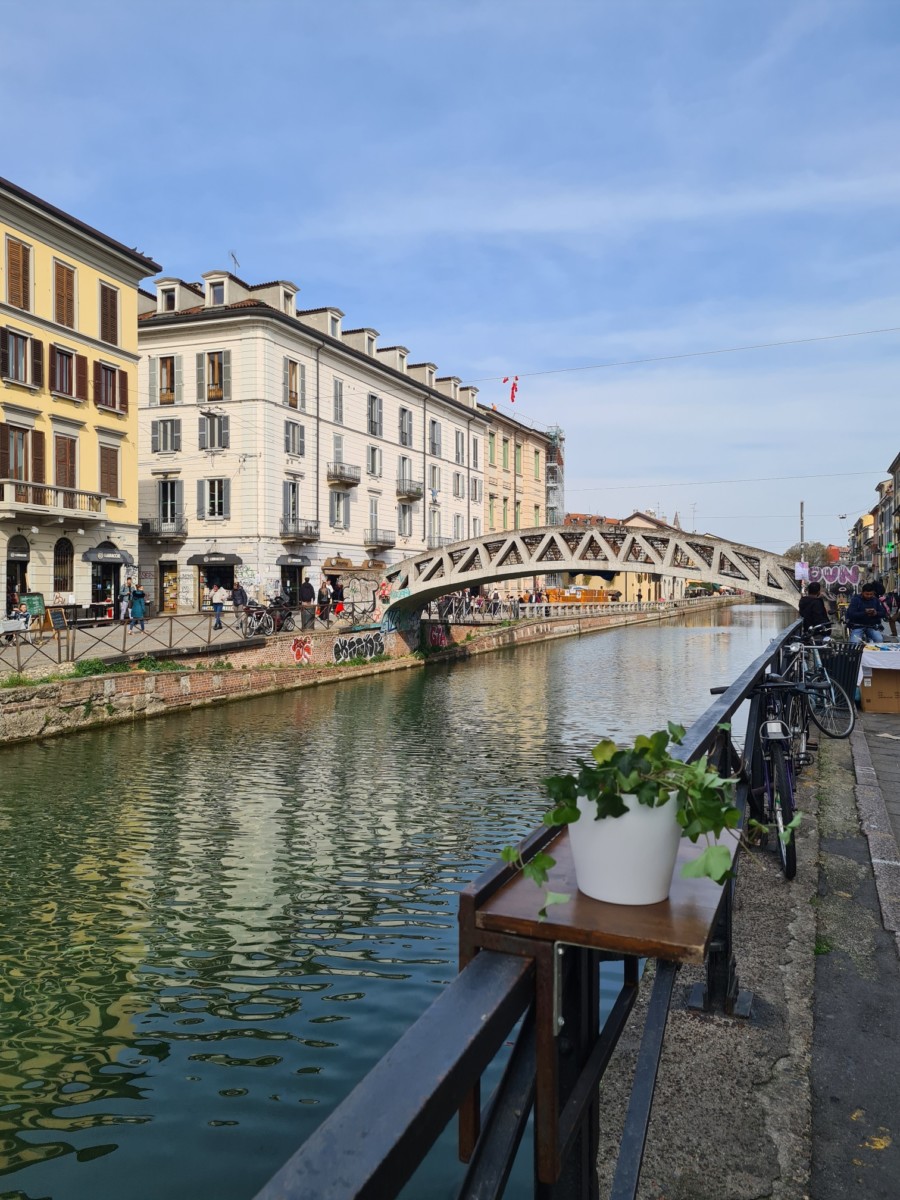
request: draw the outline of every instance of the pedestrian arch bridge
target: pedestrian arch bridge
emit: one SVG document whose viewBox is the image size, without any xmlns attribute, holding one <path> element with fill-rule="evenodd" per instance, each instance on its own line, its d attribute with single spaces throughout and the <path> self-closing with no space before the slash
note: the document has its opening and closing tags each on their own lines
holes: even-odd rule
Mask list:
<svg viewBox="0 0 900 1200">
<path fill-rule="evenodd" d="M 442 545 L 390 567 L 384 575 L 391 593 L 385 610 L 417 609 L 440 595 L 462 588 L 549 573 L 644 572 L 733 587 L 797 607 L 801 591 L 794 577 L 794 562 L 768 551 L 710 536 L 677 531 L 663 532 L 616 524 L 600 524 L 588 526 L 560 526 L 507 531 Z"/>
</svg>

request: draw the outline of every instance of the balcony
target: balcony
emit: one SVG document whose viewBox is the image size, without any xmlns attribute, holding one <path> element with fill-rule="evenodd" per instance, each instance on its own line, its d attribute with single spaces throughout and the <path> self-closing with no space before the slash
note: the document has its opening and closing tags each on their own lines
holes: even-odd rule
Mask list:
<svg viewBox="0 0 900 1200">
<path fill-rule="evenodd" d="M 106 495 L 52 485 L 7 479 L 0 482 L 0 517 L 7 516 L 14 517 L 25 516 L 43 523 L 68 517 L 75 517 L 84 521 L 100 521 L 106 518 Z"/>
<path fill-rule="evenodd" d="M 453 538 L 434 535 L 428 535 L 427 542 L 427 549 L 430 550 L 440 549 L 448 545 L 453 544 L 454 540 Z"/>
<path fill-rule="evenodd" d="M 314 520 L 306 520 L 295 518 L 282 517 L 280 524 L 280 535 L 282 540 L 307 543 L 313 543 L 320 539 L 319 522 Z"/>
<path fill-rule="evenodd" d="M 396 544 L 396 535 L 393 530 L 389 530 L 373 528 L 364 531 L 363 544 L 367 549 L 385 549 L 394 547 Z"/>
<path fill-rule="evenodd" d="M 340 462 L 332 462 L 327 464 L 326 471 L 327 483 L 345 486 L 359 486 L 361 479 L 361 471 L 359 467 Z"/>
<path fill-rule="evenodd" d="M 397 480 L 396 491 L 397 497 L 410 501 L 422 500 L 424 492 L 424 486 L 423 482 L 414 480 L 410 477 L 404 476 L 400 476 Z"/>
<path fill-rule="evenodd" d="M 158 517 L 139 517 L 139 537 L 144 538 L 155 538 L 169 540 L 185 538 L 188 532 L 186 519 L 183 514 L 176 514 L 173 519 L 165 519 Z"/>
</svg>

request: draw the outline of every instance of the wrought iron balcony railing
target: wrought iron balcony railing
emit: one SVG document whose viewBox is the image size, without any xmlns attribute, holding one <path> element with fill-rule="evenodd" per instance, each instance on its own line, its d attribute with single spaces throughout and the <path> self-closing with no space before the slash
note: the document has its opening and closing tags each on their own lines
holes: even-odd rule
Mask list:
<svg viewBox="0 0 900 1200">
<path fill-rule="evenodd" d="M 424 491 L 424 485 L 422 481 L 417 481 L 407 476 L 401 476 L 397 478 L 396 493 L 398 497 L 409 500 L 419 500 L 423 497 Z"/>
<path fill-rule="evenodd" d="M 427 549 L 431 550 L 438 549 L 448 545 L 453 544 L 454 538 L 446 537 L 435 535 L 429 535 L 427 539 Z"/>
<path fill-rule="evenodd" d="M 177 514 L 169 520 L 161 517 L 140 517 L 139 536 L 144 537 L 179 538 L 187 536 L 188 529 L 185 514 Z"/>
<path fill-rule="evenodd" d="M 280 524 L 280 535 L 282 539 L 303 542 L 317 542 L 320 537 L 320 521 L 295 518 L 282 517 Z"/>
<path fill-rule="evenodd" d="M 392 530 L 373 528 L 365 530 L 364 535 L 363 543 L 366 548 L 389 548 L 395 546 L 396 542 L 396 532 Z"/>
<path fill-rule="evenodd" d="M 360 485 L 361 477 L 361 468 L 341 462 L 332 462 L 327 464 L 326 473 L 328 483 L 334 483 L 352 486 Z"/>
</svg>

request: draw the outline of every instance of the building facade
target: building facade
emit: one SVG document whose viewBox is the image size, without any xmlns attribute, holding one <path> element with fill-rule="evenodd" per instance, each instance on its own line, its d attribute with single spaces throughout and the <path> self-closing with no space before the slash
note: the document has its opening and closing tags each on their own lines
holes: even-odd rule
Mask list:
<svg viewBox="0 0 900 1200">
<path fill-rule="evenodd" d="M 439 377 L 433 363 L 409 363 L 405 346 L 378 347 L 374 328 L 343 330 L 343 313 L 335 308 L 296 311 L 297 286 L 285 280 L 251 286 L 226 271 L 206 273 L 200 285 L 168 277 L 157 281 L 155 296 L 143 295 L 139 327 L 141 357 L 139 378 L 141 573 L 143 583 L 159 611 L 190 611 L 204 606 L 211 585 L 240 583 L 259 600 L 283 590 L 295 602 L 303 578 L 340 577 L 347 599 L 368 600 L 387 566 L 430 547 L 484 533 L 485 418 L 476 401 L 477 389 L 462 387 L 457 377 Z"/>
<path fill-rule="evenodd" d="M 102 604 L 117 591 L 122 574 L 136 562 L 138 546 L 137 475 L 137 296 L 139 280 L 160 270 L 158 264 L 11 183 L 0 178 L 0 538 L 6 599 L 29 592 L 43 593 L 46 603 Z"/>
</svg>

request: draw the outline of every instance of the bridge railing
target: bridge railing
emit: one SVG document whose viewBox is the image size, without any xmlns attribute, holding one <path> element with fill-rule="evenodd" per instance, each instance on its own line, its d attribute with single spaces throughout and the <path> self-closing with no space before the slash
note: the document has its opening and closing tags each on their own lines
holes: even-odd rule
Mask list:
<svg viewBox="0 0 900 1200">
<path fill-rule="evenodd" d="M 512 599 L 494 601 L 487 597 L 480 604 L 472 598 L 453 594 L 431 602 L 423 609 L 423 619 L 446 621 L 452 623 L 476 624 L 525 619 L 551 619 L 660 612 L 673 612 L 700 606 L 708 602 L 709 597 L 687 598 L 671 601 L 584 603 L 533 603 Z"/>
<path fill-rule="evenodd" d="M 459 1111 L 460 1158 L 469 1164 L 458 1200 L 497 1200 L 502 1196 L 532 1108 L 535 1103 L 535 1192 L 545 1200 L 576 1200 L 597 1196 L 598 1085 L 636 1001 L 642 957 L 657 960 L 610 1200 L 635 1200 L 667 1017 L 679 960 L 676 952 L 669 960 L 659 955 L 659 922 L 650 922 L 655 940 L 631 939 L 626 953 L 538 939 L 522 932 L 528 918 L 520 912 L 509 931 L 479 934 L 478 911 L 515 879 L 516 866 L 499 862 L 466 888 L 460 899 L 461 972 L 384 1057 L 257 1194 L 255 1200 L 385 1200 L 398 1196 L 451 1118 Z M 741 766 L 736 802 L 745 810 L 759 773 L 759 728 L 763 713 L 757 698 L 751 701 L 743 751 L 737 749 L 728 724 L 796 629 L 796 622 L 747 668 L 689 729 L 679 753 L 688 760 L 706 753 L 722 774 Z M 691 1003 L 706 1010 L 721 1007 L 729 1015 L 748 1015 L 747 996 L 739 991 L 731 940 L 733 881 L 724 886 L 706 925 L 706 982 L 697 986 Z M 613 959 L 623 961 L 623 983 L 604 1021 L 599 1020 L 599 963 Z M 523 1016 L 500 1080 L 489 1103 L 482 1109 L 479 1090 L 481 1076 Z M 545 827 L 532 834 L 519 847 L 525 859 L 535 856 L 558 832 Z M 595 916 L 590 931 L 593 946 L 602 946 L 602 915 Z"/>
</svg>

